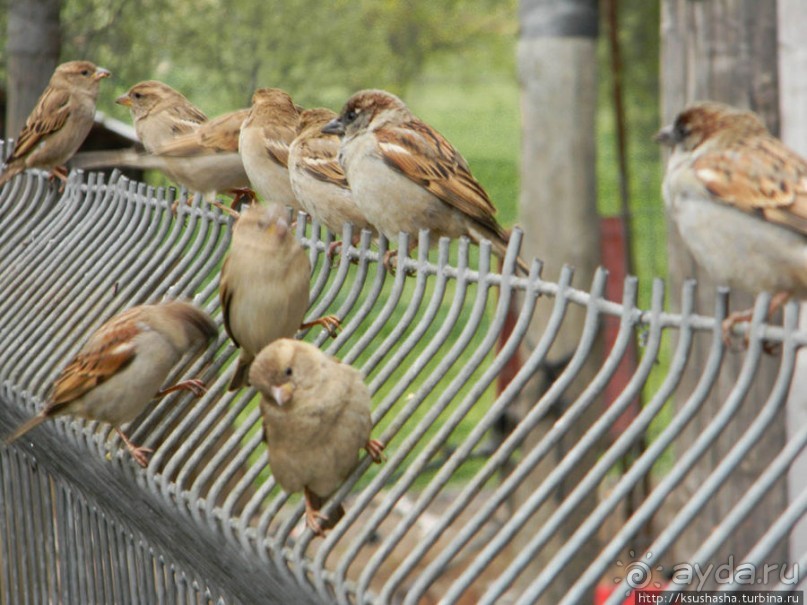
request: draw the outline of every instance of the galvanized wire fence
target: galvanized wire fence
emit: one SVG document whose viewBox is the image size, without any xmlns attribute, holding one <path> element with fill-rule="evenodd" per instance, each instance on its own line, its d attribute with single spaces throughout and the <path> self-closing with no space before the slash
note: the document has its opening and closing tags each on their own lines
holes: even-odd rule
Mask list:
<svg viewBox="0 0 807 605">
<path fill-rule="evenodd" d="M 201 376 L 210 388 L 200 400 L 181 393 L 163 399 L 128 427 L 132 439 L 155 450 L 145 471 L 133 464 L 110 426 L 62 418 L 44 424 L 12 447 L 0 448 L 0 593 L 3 603 L 532 603 L 563 581 L 563 604 L 588 603 L 597 584 L 621 582 L 608 603 L 621 603 L 627 585 L 647 586 L 663 575 L 629 579 L 625 572 L 668 567 L 672 561 L 710 561 L 748 518 L 762 517 L 764 528 L 750 552 L 736 553 L 736 560 L 761 565 L 782 542 L 807 509 L 804 492 L 777 510 L 764 502 L 807 443 L 805 427 L 775 445 L 771 461 L 701 540 L 697 552 L 675 552 L 683 535 L 724 486 L 742 476 L 746 459 L 782 413 L 798 350 L 807 337 L 796 329 L 797 306 L 788 305 L 782 327 L 763 324 L 767 298 L 759 299 L 744 352 L 729 352 L 721 340 L 720 323 L 726 312 L 726 299 L 719 296 L 714 317 L 695 314 L 693 285 L 681 292 L 682 314 L 665 312 L 663 284 L 655 282 L 650 309 L 636 308 L 637 280 L 626 280 L 621 303 L 604 299 L 605 272 L 599 272 L 587 291 L 573 288 L 570 268 L 555 281 L 543 281 L 537 261 L 528 277 L 513 275 L 518 232 L 500 271 L 492 265 L 489 247 L 441 241 L 430 255 L 425 235 L 413 258 L 401 258 L 396 274 L 387 273 L 367 233 L 332 261 L 324 255 L 333 237 L 299 217 L 296 234 L 309 251 L 313 268 L 310 316 L 336 313 L 344 328 L 333 340 L 317 329 L 302 336 L 363 371 L 374 396 L 375 435 L 388 445 L 386 462 L 378 467 L 365 458 L 328 504 L 345 500 L 346 516 L 321 540 L 302 524 L 303 502 L 278 489 L 267 466 L 255 391 L 226 392 L 235 352 L 222 331 L 216 344 L 178 368 L 174 377 Z M 95 328 L 121 309 L 167 297 L 193 299 L 219 320 L 218 271 L 229 244 L 231 220 L 196 197 L 188 202 L 121 177 L 74 173 L 62 194 L 40 173 L 14 178 L 0 193 L 0 435 L 40 409 L 55 375 Z M 572 306 L 587 311 L 576 350 L 514 425 L 503 431 L 500 420 L 529 390 Z M 743 356 L 742 373 L 715 416 L 699 417 L 728 355 Z M 778 376 L 765 401 L 744 401 L 765 353 L 762 343 L 778 343 Z M 715 459 L 711 449 L 742 405 L 756 406 L 754 419 L 725 454 Z M 638 333 L 642 339 L 639 358 L 615 400 L 605 405 L 601 396 Z M 591 359 L 604 321 L 617 321 L 620 327 L 603 360 Z M 696 490 L 674 501 L 683 479 L 712 455 L 711 466 Z M 583 522 L 558 537 L 559 530 L 592 493 L 598 498 Z M 625 430 L 614 435 L 612 426 L 642 393 L 645 402 Z M 596 457 L 577 485 L 563 488 L 563 479 L 594 453 Z M 550 314 L 546 330 L 528 338 L 529 324 L 539 308 Z M 700 338 L 712 342 L 706 360 L 691 363 L 691 345 Z M 597 418 L 570 443 L 568 435 L 593 408 Z M 693 392 L 679 392 L 682 376 L 693 372 L 701 378 Z M 522 362 L 508 385 L 496 383 L 517 355 Z M 700 418 L 698 434 L 682 448 L 681 437 L 694 418 Z M 593 379 L 578 385 L 582 367 L 597 361 Z M 553 459 L 551 471 L 536 478 L 534 468 Z M 579 553 L 594 543 L 596 554 L 581 562 Z M 564 571 L 581 564 L 584 572 L 571 580 Z M 779 588 L 795 590 L 799 582 L 784 578 Z M 580 393 L 567 401 L 563 395 L 573 387 Z M 630 555 L 642 536 L 642 551 Z"/>
</svg>

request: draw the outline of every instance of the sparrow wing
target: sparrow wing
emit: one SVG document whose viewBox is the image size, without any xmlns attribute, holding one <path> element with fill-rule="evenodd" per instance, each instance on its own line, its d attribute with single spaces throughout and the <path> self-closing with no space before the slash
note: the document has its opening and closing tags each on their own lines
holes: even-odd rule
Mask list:
<svg viewBox="0 0 807 605">
<path fill-rule="evenodd" d="M 300 148 L 300 155 L 299 164 L 302 170 L 318 180 L 346 189 L 350 188 L 344 172 L 338 161 L 339 139 L 334 136 L 313 136 L 299 142 Z"/>
<path fill-rule="evenodd" d="M 379 149 L 385 162 L 413 181 L 424 187 L 440 199 L 494 232 L 503 233 L 494 217 L 495 209 L 484 189 L 472 175 L 466 161 L 452 145 L 439 133 L 416 118 L 399 126 L 383 127 L 374 131 L 377 139 Z"/>
<path fill-rule="evenodd" d="M 249 112 L 245 109 L 228 113 L 201 124 L 193 131 L 175 138 L 163 145 L 157 150 L 159 154 L 175 157 L 185 157 L 202 154 L 233 153 L 238 153 L 238 142 L 241 125 Z"/>
<path fill-rule="evenodd" d="M 771 222 L 786 226 L 807 235 L 807 162 L 777 139 L 766 135 L 743 140 L 727 148 L 710 151 L 696 158 L 693 164 L 695 175 L 711 194 L 721 201 L 746 212 L 758 215 Z"/>
<path fill-rule="evenodd" d="M 58 406 L 76 399 L 107 380 L 129 364 L 136 356 L 136 346 L 135 339 L 143 330 L 142 324 L 136 321 L 137 309 L 132 309 L 104 325 L 95 333 L 74 358 L 63 370 L 55 382 L 51 396 L 51 406 Z"/>
<path fill-rule="evenodd" d="M 229 256 L 224 262 L 222 266 L 219 290 L 220 290 L 220 298 L 222 309 L 222 317 L 225 330 L 229 337 L 233 342 L 235 346 L 240 348 L 240 345 L 234 336 L 230 326 L 230 316 L 233 293 L 227 278 L 227 270 L 230 259 Z"/>
<path fill-rule="evenodd" d="M 68 120 L 70 113 L 70 91 L 60 88 L 48 87 L 43 93 L 34 109 L 28 118 L 16 142 L 14 150 L 8 159 L 7 163 L 25 156 L 32 152 L 42 141 L 62 128 Z"/>
<path fill-rule="evenodd" d="M 209 120 L 206 115 L 193 105 L 187 104 L 174 104 L 168 109 L 168 113 L 172 116 L 171 124 L 172 134 L 175 136 L 180 136 L 191 132 L 198 128 L 201 124 L 205 123 Z"/>
<path fill-rule="evenodd" d="M 290 124 L 280 123 L 268 124 L 262 128 L 263 137 L 265 142 L 265 148 L 268 155 L 275 163 L 287 168 L 288 164 L 289 150 L 291 143 L 296 138 L 296 128 Z"/>
</svg>

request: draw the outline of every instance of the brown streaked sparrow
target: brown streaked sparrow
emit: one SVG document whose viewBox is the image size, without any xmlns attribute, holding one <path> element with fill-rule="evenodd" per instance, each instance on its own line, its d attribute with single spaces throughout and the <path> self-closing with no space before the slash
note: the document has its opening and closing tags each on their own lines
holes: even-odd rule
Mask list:
<svg viewBox="0 0 807 605">
<path fill-rule="evenodd" d="M 716 102 L 701 102 L 684 109 L 672 124 L 660 130 L 655 140 L 672 148 L 663 184 L 663 194 L 667 210 L 691 254 L 717 283 L 757 294 L 764 291 L 773 293 L 771 313 L 790 297 L 807 298 L 807 162 L 770 133 L 756 114 Z M 750 319 L 750 311 L 732 313 L 724 323 L 726 339 L 734 323 Z"/>
<path fill-rule="evenodd" d="M 278 484 L 288 493 L 304 492 L 307 525 L 317 535 L 322 535 L 345 514 L 341 503 L 329 519 L 319 512 L 327 499 L 335 492 L 357 465 L 359 449 L 364 448 L 377 464 L 383 460 L 383 443 L 370 438 L 372 426 L 370 393 L 358 371 L 320 351 L 316 346 L 292 339 L 281 339 L 264 348 L 255 359 L 250 370 L 250 381 L 262 395 L 260 406 L 263 418 L 264 435 L 268 448 L 269 466 Z"/>
<path fill-rule="evenodd" d="M 289 148 L 296 135 L 299 115 L 301 108 L 294 104 L 290 96 L 279 88 L 259 88 L 253 93 L 252 106 L 240 132 L 239 151 L 245 169 L 253 188 L 264 201 L 292 207 L 296 211 L 303 209 L 291 189 L 288 167 Z"/>
<path fill-rule="evenodd" d="M 0 186 L 27 168 L 41 168 L 50 170 L 52 175 L 65 182 L 67 174 L 65 164 L 77 151 L 89 133 L 93 124 L 100 81 L 110 76 L 110 72 L 87 61 L 71 61 L 57 66 L 46 88 L 38 100 L 16 140 L 13 150 L 6 160 L 3 172 L 0 176 Z"/>
<path fill-rule="evenodd" d="M 25 423 L 5 440 L 11 443 L 49 418 L 65 414 L 111 423 L 121 437 L 134 459 L 142 466 L 146 466 L 148 449 L 134 445 L 120 429 L 120 425 L 129 422 L 139 415 L 151 401 L 178 390 L 188 390 L 199 396 L 205 392 L 204 383 L 195 379 L 183 381 L 161 390 L 163 384 L 172 369 L 185 355 L 216 337 L 218 329 L 209 316 L 191 303 L 172 301 L 159 304 L 137 306 L 116 315 L 99 328 L 61 372 L 55 382 L 46 407 L 37 415 Z"/>
<path fill-rule="evenodd" d="M 336 235 L 341 235 L 345 223 L 353 223 L 354 243 L 359 239 L 361 229 L 375 230 L 355 204 L 345 175 L 338 161 L 339 138 L 335 135 L 321 133 L 322 127 L 337 116 L 334 111 L 323 108 L 304 110 L 300 115 L 297 136 L 292 143 L 289 150 L 288 170 L 294 195 L 305 211 Z"/>
<path fill-rule="evenodd" d="M 234 343 L 241 351 L 229 389 L 234 390 L 247 384 L 249 367 L 256 355 L 271 342 L 284 337 L 293 337 L 300 328 L 306 328 L 317 323 L 332 332 L 338 327 L 338 320 L 330 316 L 308 324 L 302 323 L 309 304 L 311 268 L 307 253 L 295 237 L 286 220 L 286 209 L 277 204 L 263 205 L 254 202 L 243 210 L 234 226 L 230 250 L 221 270 L 220 295 L 225 329 Z"/>
<path fill-rule="evenodd" d="M 416 117 L 397 96 L 382 90 L 364 90 L 356 93 L 347 101 L 339 116 L 325 126 L 321 132 L 342 136 L 339 160 L 346 174 L 356 204 L 371 224 L 393 242 L 400 232 L 408 233 L 414 246 L 420 229 L 430 229 L 434 241 L 443 236 L 454 238 L 466 236 L 476 243 L 485 238 L 491 242 L 494 253 L 504 258 L 510 234 L 494 219 L 496 210 L 484 189 L 472 175 L 465 159 L 440 133 Z M 526 274 L 528 266 L 519 258 L 519 266 Z"/>
</svg>

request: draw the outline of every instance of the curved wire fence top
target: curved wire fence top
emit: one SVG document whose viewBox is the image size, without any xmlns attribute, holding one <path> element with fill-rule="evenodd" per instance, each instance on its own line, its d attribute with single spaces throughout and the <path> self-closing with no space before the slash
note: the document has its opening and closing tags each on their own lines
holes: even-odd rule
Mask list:
<svg viewBox="0 0 807 605">
<path fill-rule="evenodd" d="M 587 291 L 572 288 L 572 270 L 564 269 L 556 282 L 542 280 L 538 261 L 528 277 L 513 274 L 520 234 L 517 230 L 501 270 L 489 247 L 442 240 L 430 250 L 425 232 L 411 258 L 401 254 L 394 275 L 381 262 L 387 243 L 372 244 L 369 233 L 331 259 L 325 254 L 334 237 L 299 215 L 295 229 L 313 264 L 309 318 L 336 313 L 343 327 L 333 339 L 318 327 L 299 335 L 362 371 L 373 395 L 374 436 L 387 444 L 387 461 L 375 466 L 365 457 L 324 509 L 344 501 L 347 515 L 321 540 L 303 525 L 303 501 L 280 490 L 268 469 L 255 390 L 226 391 L 237 353 L 222 329 L 215 344 L 179 366 L 169 380 L 200 376 L 209 387 L 202 399 L 178 393 L 159 401 L 127 428 L 131 439 L 155 450 L 145 471 L 137 468 L 109 425 L 64 419 L 50 421 L 0 453 L 4 471 L 0 528 L 3 593 L 9 603 L 50 594 L 110 602 L 336 602 L 340 603 L 503 602 L 585 602 L 594 586 L 613 575 L 641 534 L 649 546 L 645 565 L 662 567 L 673 554 L 709 561 L 754 514 L 766 519 L 751 551 L 736 554 L 762 563 L 789 533 L 807 506 L 803 493 L 771 511 L 763 499 L 782 480 L 807 442 L 804 429 L 779 442 L 730 507 L 693 549 L 686 530 L 740 473 L 758 442 L 775 429 L 805 334 L 796 330 L 797 306 L 788 305 L 782 327 L 764 324 L 767 297 L 759 298 L 742 353 L 727 352 L 719 326 L 726 313 L 726 296 L 718 296 L 714 317 L 695 314 L 693 283 L 681 293 L 681 313 L 666 312 L 662 282 L 654 281 L 651 309 L 636 307 L 637 280 L 627 279 L 620 303 L 605 299 L 606 272 L 599 270 Z M 13 179 L 0 193 L 0 370 L 3 435 L 42 407 L 54 378 L 91 332 L 121 309 L 166 298 L 192 299 L 220 322 L 219 271 L 229 245 L 232 220 L 196 197 L 188 201 L 118 176 L 73 173 L 62 194 L 38 172 Z M 707 404 L 728 357 L 742 360 L 739 374 L 714 409 Z M 762 365 L 774 363 L 775 377 L 761 402 L 748 397 Z M 715 449 L 743 406 L 754 409 L 730 447 Z M 558 366 L 556 339 L 571 328 L 577 341 Z M 89 540 L 80 552 L 68 548 L 83 532 L 107 537 Z M 699 471 L 697 484 L 678 502 L 675 494 Z M 79 569 L 59 566 L 69 557 L 89 560 Z M 708 342 L 703 359 L 691 356 L 696 342 Z M 780 344 L 775 357 L 765 355 L 765 342 Z M 601 334 L 607 324 L 614 333 L 603 350 Z M 40 512 L 31 521 L 30 502 L 38 497 Z M 537 315 L 543 316 L 543 330 L 529 329 Z M 71 581 L 70 574 L 93 576 L 92 580 Z M 40 551 L 30 542 L 49 535 Z M 403 252 L 409 244 L 403 235 L 396 246 Z M 710 468 L 697 470 L 712 451 Z M 637 359 L 623 371 L 631 350 Z"/>
</svg>

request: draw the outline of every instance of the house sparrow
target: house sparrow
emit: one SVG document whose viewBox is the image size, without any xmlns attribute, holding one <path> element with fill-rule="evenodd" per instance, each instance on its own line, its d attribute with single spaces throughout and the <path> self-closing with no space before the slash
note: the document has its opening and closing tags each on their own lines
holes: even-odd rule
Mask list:
<svg viewBox="0 0 807 605">
<path fill-rule="evenodd" d="M 302 324 L 309 302 L 309 287 L 311 268 L 307 253 L 296 239 L 287 222 L 285 209 L 276 204 L 266 206 L 254 203 L 241 212 L 234 226 L 230 250 L 221 270 L 220 295 L 225 330 L 241 352 L 228 390 L 234 390 L 246 384 L 250 365 L 257 354 L 266 346 L 277 339 L 294 336 L 300 328 L 318 324 L 323 325 L 331 332 L 338 326 L 338 320 L 332 317 L 322 318 L 309 324 Z"/>
<path fill-rule="evenodd" d="M 203 193 L 207 199 L 214 197 L 216 193 L 247 187 L 249 183 L 238 155 L 238 132 L 248 110 L 242 110 L 228 113 L 211 120 L 178 91 L 159 81 L 144 81 L 132 86 L 127 93 L 117 98 L 116 102 L 129 108 L 138 137 L 148 153 L 120 152 L 88 157 L 81 165 L 86 168 L 95 168 L 110 164 L 161 170 L 170 179 L 191 190 Z"/>
<path fill-rule="evenodd" d="M 270 468 L 278 484 L 288 493 L 304 491 L 307 525 L 315 534 L 322 535 L 345 514 L 341 504 L 330 519 L 318 512 L 324 503 L 341 485 L 358 463 L 358 452 L 363 446 L 376 463 L 382 462 L 383 443 L 370 438 L 372 423 L 370 405 L 370 393 L 358 371 L 325 354 L 314 345 L 291 339 L 281 339 L 264 348 L 255 359 L 250 370 L 250 381 L 262 395 L 260 403 Z"/>
<path fill-rule="evenodd" d="M 771 314 L 791 296 L 807 299 L 807 162 L 770 133 L 756 114 L 719 103 L 703 102 L 688 107 L 677 116 L 674 123 L 660 130 L 655 140 L 673 148 L 663 183 L 663 194 L 667 210 L 691 254 L 716 282 L 756 294 L 763 291 L 772 292 Z M 751 311 L 732 313 L 723 323 L 726 339 L 734 323 L 751 319 Z"/>
<path fill-rule="evenodd" d="M 365 90 L 356 93 L 348 100 L 339 116 L 325 125 L 321 132 L 342 136 L 339 160 L 347 176 L 356 204 L 369 221 L 392 242 L 400 232 L 408 232 L 415 246 L 420 229 L 430 229 L 435 241 L 442 236 L 454 238 L 465 236 L 478 243 L 482 238 L 490 240 L 494 252 L 503 259 L 510 235 L 498 223 L 494 216 L 496 210 L 482 186 L 472 176 L 467 162 L 451 144 L 435 130 L 414 116 L 399 98 L 383 90 Z M 519 258 L 519 267 L 527 274 L 528 266 Z"/>
<path fill-rule="evenodd" d="M 154 155 L 161 146 L 177 137 L 190 133 L 208 120 L 207 116 L 178 91 L 159 81 L 150 80 L 135 84 L 123 95 L 117 98 L 115 102 L 129 108 L 137 135 L 144 147 L 150 153 Z"/>
<path fill-rule="evenodd" d="M 238 152 L 239 135 L 241 127 L 249 111 L 245 108 L 221 115 L 200 125 L 190 132 L 173 138 L 157 147 L 154 152 L 157 156 L 166 160 L 166 169 L 172 179 L 191 190 L 204 193 L 208 198 L 216 192 L 240 192 L 251 185 Z"/>
<path fill-rule="evenodd" d="M 76 152 L 90 132 L 94 120 L 96 103 L 101 80 L 110 76 L 110 72 L 87 61 L 71 61 L 58 66 L 16 140 L 15 146 L 6 160 L 0 180 L 0 186 L 27 168 L 43 168 L 51 171 L 51 175 L 66 181 L 67 171 L 64 165 Z"/>
<path fill-rule="evenodd" d="M 199 396 L 205 392 L 204 384 L 198 380 L 185 380 L 165 389 L 159 390 L 172 369 L 186 353 L 205 344 L 217 336 L 217 328 L 208 315 L 190 303 L 172 301 L 160 304 L 137 306 L 116 315 L 98 329 L 59 375 L 54 384 L 49 402 L 43 410 L 16 430 L 5 442 L 10 443 L 49 418 L 64 414 L 111 423 L 121 437 L 134 459 L 142 466 L 146 467 L 148 448 L 135 446 L 121 430 L 120 425 L 136 418 L 151 401 L 178 390 L 188 390 Z"/>
<path fill-rule="evenodd" d="M 290 96 L 285 92 L 276 88 L 259 88 L 253 93 L 252 106 L 240 132 L 239 151 L 245 169 L 253 188 L 264 201 L 289 206 L 298 211 L 303 209 L 292 192 L 288 168 L 289 148 L 296 135 L 300 108 L 294 104 Z"/>
<path fill-rule="evenodd" d="M 375 230 L 358 208 L 353 200 L 349 185 L 337 157 L 340 145 L 339 138 L 335 135 L 321 133 L 323 127 L 337 115 L 329 109 L 318 108 L 303 111 L 300 115 L 296 137 L 289 148 L 288 167 L 292 190 L 295 196 L 305 211 L 336 235 L 341 234 L 345 223 L 352 223 L 354 227 L 354 238 L 357 243 L 362 229 Z"/>
</svg>

